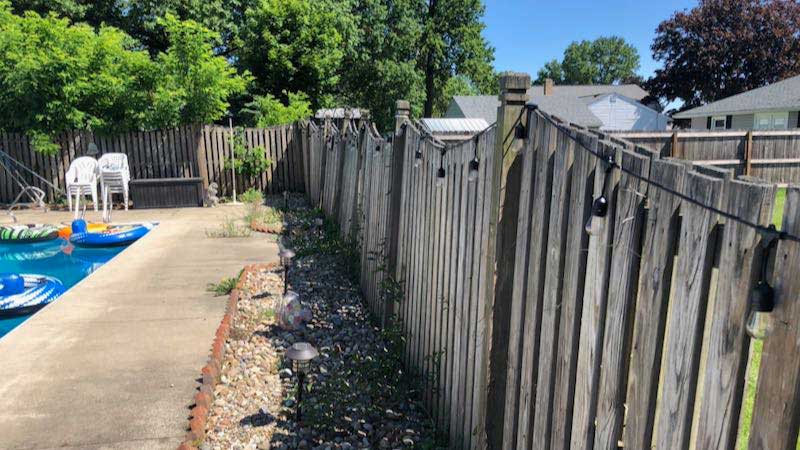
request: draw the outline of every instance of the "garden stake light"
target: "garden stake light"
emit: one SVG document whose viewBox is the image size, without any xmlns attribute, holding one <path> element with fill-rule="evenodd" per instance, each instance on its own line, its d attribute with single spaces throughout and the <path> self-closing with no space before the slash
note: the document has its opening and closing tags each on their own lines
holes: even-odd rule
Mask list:
<svg viewBox="0 0 800 450">
<path fill-rule="evenodd" d="M 296 253 L 289 249 L 283 249 L 279 254 L 280 260 L 284 267 L 283 275 L 284 281 L 284 296 L 288 290 L 288 274 L 289 268 Z"/>
<path fill-rule="evenodd" d="M 585 230 L 588 235 L 593 236 L 600 235 L 605 227 L 608 210 L 608 202 L 605 193 L 609 174 L 614 165 L 613 155 L 609 155 L 606 159 L 607 167 L 605 168 L 603 185 L 601 195 L 595 199 L 592 204 L 592 214 L 585 226 Z"/>
<path fill-rule="evenodd" d="M 286 352 L 286 356 L 292 363 L 293 369 L 297 375 L 298 381 L 296 421 L 301 423 L 302 417 L 302 395 L 306 373 L 309 370 L 311 361 L 318 355 L 318 351 L 310 344 L 306 342 L 299 342 L 292 345 Z"/>
<path fill-rule="evenodd" d="M 769 232 L 764 233 L 764 236 L 761 242 L 762 253 L 760 277 L 758 282 L 751 292 L 750 297 L 750 311 L 746 323 L 746 329 L 748 334 L 754 339 L 763 339 L 767 337 L 771 334 L 773 327 L 773 323 L 772 312 L 775 306 L 775 297 L 774 290 L 768 281 L 767 275 L 769 259 L 772 249 L 775 248 L 778 241 L 778 232 L 774 225 L 770 225 Z"/>
<path fill-rule="evenodd" d="M 317 236 L 318 240 L 322 238 L 322 233 L 323 229 L 324 221 L 321 217 L 317 217 L 315 220 L 315 225 L 317 233 Z"/>
</svg>

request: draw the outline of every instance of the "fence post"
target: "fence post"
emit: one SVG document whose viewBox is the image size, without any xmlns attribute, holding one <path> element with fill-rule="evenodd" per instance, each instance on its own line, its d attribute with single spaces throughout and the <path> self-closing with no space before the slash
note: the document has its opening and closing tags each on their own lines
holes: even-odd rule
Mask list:
<svg viewBox="0 0 800 450">
<path fill-rule="evenodd" d="M 744 176 L 751 176 L 751 163 L 752 155 L 753 135 L 751 130 L 747 132 L 746 137 L 744 152 Z"/>
<path fill-rule="evenodd" d="M 522 157 L 516 158 L 524 142 L 513 135 L 518 119 L 525 125 L 530 123 L 522 110 L 529 99 L 530 76 L 524 73 L 506 72 L 500 75 L 500 105 L 498 109 L 495 147 L 493 157 L 495 162 L 492 183 L 492 192 L 489 230 L 491 255 L 487 255 L 493 263 L 495 283 L 494 292 L 487 296 L 490 303 L 487 317 L 490 321 L 486 336 L 491 336 L 491 343 L 485 347 L 490 353 L 488 396 L 484 423 L 488 448 L 502 448 L 504 413 L 506 401 L 506 386 L 511 294 L 514 283 L 514 257 L 515 252 L 522 168 Z M 492 238 L 496 244 L 492 246 Z"/>
<path fill-rule="evenodd" d="M 671 139 L 671 143 L 670 156 L 677 158 L 681 158 L 682 156 L 680 151 L 678 147 L 678 135 L 677 131 L 676 131 L 672 133 Z"/>
<path fill-rule="evenodd" d="M 197 175 L 203 179 L 203 188 L 207 190 L 210 182 L 207 165 L 207 155 L 205 145 L 205 136 L 207 129 L 205 125 L 196 125 L 192 127 L 195 131 L 193 134 L 195 138 L 195 162 L 197 166 Z"/>
<path fill-rule="evenodd" d="M 389 229 L 386 236 L 388 240 L 388 251 L 386 260 L 388 276 L 395 281 L 400 280 L 401 276 L 398 269 L 399 241 L 399 232 L 402 221 L 400 216 L 402 209 L 402 183 L 404 168 L 406 136 L 403 126 L 409 119 L 410 103 L 405 100 L 396 100 L 395 130 L 392 139 L 392 155 L 390 191 L 388 218 L 387 217 Z M 382 325 L 386 326 L 388 320 L 395 314 L 396 308 L 394 302 L 384 301 L 385 312 L 382 316 Z"/>
</svg>

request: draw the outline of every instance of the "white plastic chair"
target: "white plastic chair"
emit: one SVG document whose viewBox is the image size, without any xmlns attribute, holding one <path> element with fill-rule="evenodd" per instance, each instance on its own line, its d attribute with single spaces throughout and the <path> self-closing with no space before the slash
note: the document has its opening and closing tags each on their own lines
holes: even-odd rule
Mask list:
<svg viewBox="0 0 800 450">
<path fill-rule="evenodd" d="M 106 153 L 99 158 L 98 162 L 101 187 L 101 194 L 103 198 L 103 214 L 104 220 L 110 220 L 109 209 L 108 209 L 111 204 L 111 195 L 115 193 L 123 195 L 124 203 L 124 209 L 128 211 L 129 191 L 128 186 L 130 179 L 130 173 L 127 155 L 123 153 Z"/>
<path fill-rule="evenodd" d="M 94 205 L 94 210 L 98 212 L 97 184 L 98 180 L 97 175 L 98 162 L 94 158 L 84 156 L 76 159 L 71 163 L 66 175 L 67 198 L 70 211 L 73 207 L 73 201 L 72 197 L 75 196 L 74 203 L 75 218 L 77 219 L 79 214 L 81 196 L 87 195 L 91 195 Z"/>
</svg>

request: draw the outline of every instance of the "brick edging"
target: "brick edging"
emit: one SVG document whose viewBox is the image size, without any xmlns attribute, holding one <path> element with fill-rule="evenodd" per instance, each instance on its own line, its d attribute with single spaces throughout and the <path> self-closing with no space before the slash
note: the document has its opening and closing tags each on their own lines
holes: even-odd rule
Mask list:
<svg viewBox="0 0 800 450">
<path fill-rule="evenodd" d="M 251 220 L 250 227 L 253 231 L 272 234 L 281 234 L 283 230 L 282 224 L 276 224 L 268 225 L 260 224 L 255 220 Z"/>
<path fill-rule="evenodd" d="M 177 450 L 196 450 L 200 443 L 204 440 L 208 414 L 214 398 L 214 387 L 219 383 L 225 349 L 225 342 L 229 335 L 236 312 L 239 298 L 248 274 L 257 272 L 275 267 L 276 263 L 266 264 L 262 263 L 249 265 L 244 268 L 238 280 L 236 287 L 230 293 L 223 318 L 216 332 L 211 348 L 210 355 L 206 364 L 201 370 L 202 380 L 200 388 L 194 397 L 194 405 L 191 410 L 188 426 L 189 431 L 183 441 L 179 446 Z"/>
</svg>

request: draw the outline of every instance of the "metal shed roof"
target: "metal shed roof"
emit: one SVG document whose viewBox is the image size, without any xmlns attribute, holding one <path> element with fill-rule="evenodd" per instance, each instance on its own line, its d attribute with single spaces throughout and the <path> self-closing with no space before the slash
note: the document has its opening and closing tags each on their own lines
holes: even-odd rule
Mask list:
<svg viewBox="0 0 800 450">
<path fill-rule="evenodd" d="M 424 118 L 419 121 L 432 134 L 454 134 L 479 133 L 490 126 L 483 118 Z"/>
</svg>

